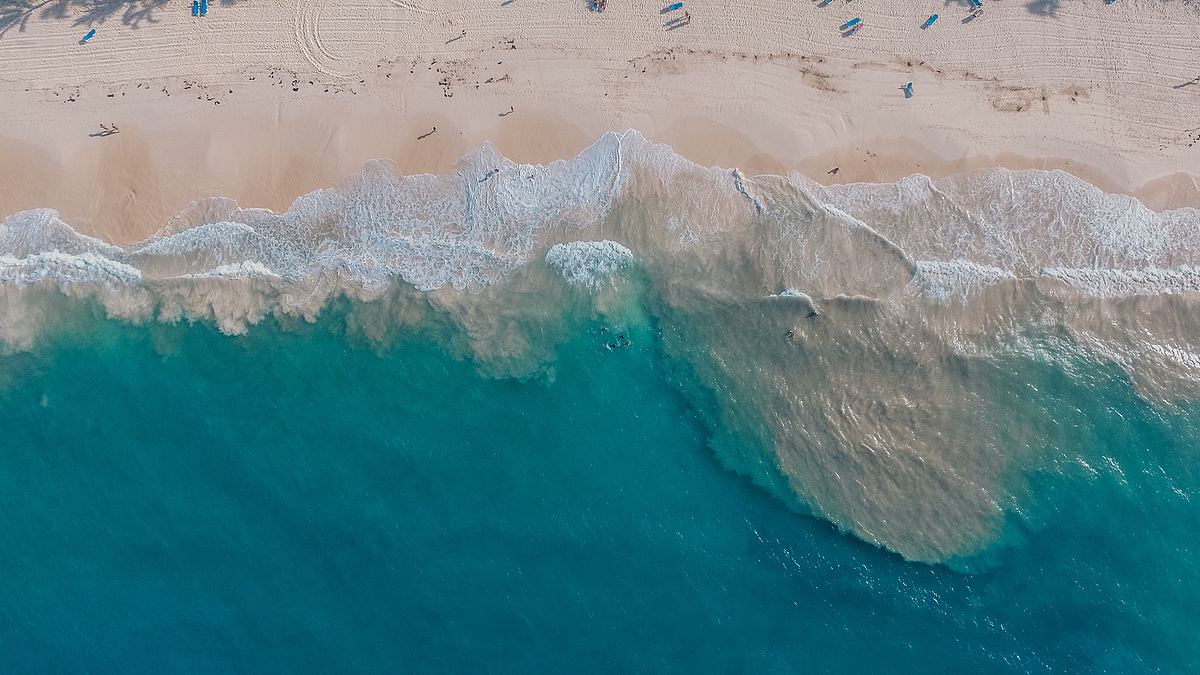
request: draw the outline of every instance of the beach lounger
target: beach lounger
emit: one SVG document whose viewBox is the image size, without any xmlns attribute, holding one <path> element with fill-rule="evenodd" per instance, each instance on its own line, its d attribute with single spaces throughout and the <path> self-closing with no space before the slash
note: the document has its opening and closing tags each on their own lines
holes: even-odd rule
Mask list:
<svg viewBox="0 0 1200 675">
<path fill-rule="evenodd" d="M 665 7 L 663 13 L 679 10 L 679 9 L 683 8 L 684 4 L 683 2 L 675 2 Z"/>
<path fill-rule="evenodd" d="M 841 26 L 839 30 L 844 32 L 856 27 L 861 23 L 861 18 L 857 17 L 850 20 Z"/>
<path fill-rule="evenodd" d="M 198 0 L 192 0 L 192 16 L 199 16 L 199 4 Z"/>
<path fill-rule="evenodd" d="M 904 85 L 900 88 L 904 91 L 905 98 L 913 98 L 913 83 L 909 82 Z"/>
<path fill-rule="evenodd" d="M 208 5 L 208 0 L 200 0 L 200 15 L 204 17 L 207 13 Z"/>
<path fill-rule="evenodd" d="M 92 29 L 86 33 L 84 37 L 80 40 L 80 44 L 85 44 L 93 38 L 96 33 L 96 29 Z"/>
<path fill-rule="evenodd" d="M 970 1 L 970 5 L 974 8 L 978 8 L 982 7 L 982 0 L 968 0 Z"/>
<path fill-rule="evenodd" d="M 939 17 L 937 13 L 931 15 L 921 27 L 922 29 L 926 29 L 931 26 L 936 22 Z"/>
</svg>

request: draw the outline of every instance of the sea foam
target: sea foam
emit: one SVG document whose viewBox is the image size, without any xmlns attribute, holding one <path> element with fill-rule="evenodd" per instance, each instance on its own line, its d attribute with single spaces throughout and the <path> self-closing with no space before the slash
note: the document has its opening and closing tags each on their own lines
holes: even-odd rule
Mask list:
<svg viewBox="0 0 1200 675">
<path fill-rule="evenodd" d="M 1006 391 L 994 382 L 995 364 L 1039 335 L 1051 336 L 1089 358 L 1123 367 L 1149 396 L 1168 399 L 1195 394 L 1195 377 L 1179 373 L 1180 354 L 1199 354 L 1200 212 L 1192 208 L 1155 213 L 1129 197 L 1109 194 L 1063 172 L 990 169 L 935 180 L 915 175 L 891 184 L 820 185 L 800 175 L 748 177 L 739 172 L 700 167 L 632 132 L 605 135 L 575 158 L 542 165 L 513 164 L 488 145 L 465 157 L 446 175 L 399 176 L 386 162 L 371 162 L 347 184 L 301 196 L 283 213 L 241 208 L 227 199 L 199 200 L 148 240 L 123 248 L 80 234 L 46 208 L 14 214 L 0 224 L 0 337 L 11 350 L 31 347 L 49 320 L 41 307 L 47 292 L 97 302 L 110 316 L 132 321 L 211 321 L 227 333 L 240 334 L 267 317 L 313 319 L 336 297 L 357 301 L 356 324 L 378 336 L 392 323 L 448 326 L 452 349 L 466 349 L 490 373 L 527 373 L 549 358 L 569 321 L 558 312 L 568 288 L 601 289 L 638 267 L 640 302 L 662 328 L 662 346 L 722 408 L 708 421 L 715 436 L 734 428 L 757 440 L 754 446 L 714 443 L 726 461 L 781 497 L 798 502 L 859 536 L 918 560 L 942 560 L 971 553 L 990 541 L 1003 521 L 1008 464 L 995 438 L 1025 431 L 1004 427 L 984 413 Z M 1038 448 L 1037 438 L 1022 438 L 1019 447 Z M 598 315 L 613 306 L 596 298 Z"/>
<path fill-rule="evenodd" d="M 612 241 L 577 241 L 553 245 L 546 254 L 545 258 L 548 263 L 557 269 L 570 284 L 595 289 L 604 283 L 609 282 L 632 266 L 634 259 L 632 252 L 624 246 Z"/>
</svg>

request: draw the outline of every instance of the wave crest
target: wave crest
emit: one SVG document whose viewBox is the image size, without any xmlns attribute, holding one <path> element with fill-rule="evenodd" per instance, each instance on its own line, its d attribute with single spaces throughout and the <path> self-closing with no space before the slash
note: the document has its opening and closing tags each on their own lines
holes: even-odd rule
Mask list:
<svg viewBox="0 0 1200 675">
<path fill-rule="evenodd" d="M 822 186 L 800 175 L 748 177 L 736 171 L 700 167 L 632 132 L 607 134 L 575 158 L 542 166 L 511 163 L 488 145 L 462 159 L 449 175 L 400 176 L 385 162 L 371 162 L 346 185 L 301 196 L 285 213 L 240 208 L 227 198 L 198 200 L 149 240 L 123 248 L 77 233 L 49 209 L 12 214 L 0 226 L 0 339 L 10 348 L 28 348 L 50 319 L 42 308 L 47 292 L 96 301 L 113 317 L 134 321 L 206 320 L 236 334 L 267 317 L 314 319 L 334 297 L 359 301 L 355 320 L 366 334 L 382 338 L 394 326 L 440 325 L 449 342 L 498 374 L 523 374 L 548 361 L 568 329 L 556 308 L 572 306 L 627 321 L 647 312 L 661 328 L 663 348 L 690 372 L 692 386 L 720 403 L 710 422 L 722 458 L 786 500 L 798 502 L 855 534 L 918 560 L 943 560 L 977 551 L 993 539 L 1011 500 L 1010 468 L 1039 446 L 1033 431 L 1008 428 L 997 411 L 1012 392 L 998 365 L 1015 353 L 1041 360 L 1056 352 L 1030 346 L 1052 341 L 1083 357 L 1117 364 L 1155 399 L 1197 395 L 1200 330 L 1194 309 L 1200 274 L 1200 212 L 1190 208 L 1156 214 L 1128 196 L 1109 195 L 1063 172 L 987 170 L 936 180 L 916 175 L 891 184 Z M 610 285 L 637 261 L 638 284 Z"/>
</svg>

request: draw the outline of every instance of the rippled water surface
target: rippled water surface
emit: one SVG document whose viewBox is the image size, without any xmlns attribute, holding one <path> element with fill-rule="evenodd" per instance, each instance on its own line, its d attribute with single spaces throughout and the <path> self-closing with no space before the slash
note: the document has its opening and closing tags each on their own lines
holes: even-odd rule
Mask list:
<svg viewBox="0 0 1200 675">
<path fill-rule="evenodd" d="M 789 508 L 723 464 L 709 445 L 714 414 L 686 401 L 687 384 L 656 348 L 653 327 L 617 326 L 633 345 L 609 351 L 603 324 L 576 324 L 550 371 L 524 380 L 490 378 L 426 340 L 403 341 L 380 351 L 347 337 L 334 319 L 294 331 L 263 326 L 235 339 L 203 327 L 136 327 L 80 317 L 38 350 L 5 359 L 0 413 L 7 422 L 0 451 L 0 493 L 3 497 L 0 658 L 7 670 L 209 668 L 542 670 L 683 669 L 848 670 L 884 666 L 916 670 L 973 664 L 994 670 L 1187 668 L 1197 658 L 1196 508 L 1195 414 L 1163 415 L 1141 402 L 1121 375 L 1096 369 L 1082 384 L 1051 368 L 1027 366 L 1008 375 L 1039 386 L 1039 392 L 1012 406 L 1053 412 L 1062 442 L 1021 467 L 1025 498 L 1009 512 L 1000 542 L 956 567 L 910 563 Z"/>
<path fill-rule="evenodd" d="M 513 165 L 484 147 L 447 176 L 400 177 L 376 162 L 346 186 L 302 196 L 285 215 L 202 199 L 148 241 L 122 248 L 80 235 L 49 210 L 13 214 L 0 228 L 0 493 L 6 517 L 0 524 L 0 661 L 10 669 L 569 670 L 944 670 L 1191 670 L 1200 665 L 1197 564 L 1200 337 L 1195 209 L 1156 213 L 1061 173 L 989 171 L 933 181 L 917 175 L 894 184 L 822 187 L 800 176 L 772 177 L 698 167 L 632 133 L 606 136 L 578 158 L 545 166 Z"/>
</svg>

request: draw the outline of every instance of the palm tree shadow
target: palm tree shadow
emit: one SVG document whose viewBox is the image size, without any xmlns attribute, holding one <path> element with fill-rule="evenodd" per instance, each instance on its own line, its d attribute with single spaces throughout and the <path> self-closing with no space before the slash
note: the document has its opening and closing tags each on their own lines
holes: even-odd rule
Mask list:
<svg viewBox="0 0 1200 675">
<path fill-rule="evenodd" d="M 1031 13 L 1036 15 L 1049 17 L 1056 16 L 1062 4 L 1062 0 L 1028 0 L 1025 5 L 1026 10 Z M 943 6 L 948 7 L 956 5 L 968 9 L 972 8 L 971 0 L 943 0 Z M 1184 4 L 1189 4 L 1190 0 L 1184 0 Z"/>
<path fill-rule="evenodd" d="M 1031 0 L 1025 5 L 1028 12 L 1033 14 L 1050 17 L 1056 16 L 1061 5 L 1061 0 Z"/>
<path fill-rule="evenodd" d="M 168 0 L 135 0 L 128 2 L 116 0 L 108 0 L 86 3 L 77 1 L 75 5 L 85 7 L 84 11 L 73 19 L 73 24 L 77 26 L 91 26 L 104 23 L 120 13 L 122 24 L 136 29 L 144 22 L 153 22 L 155 13 L 165 5 Z"/>
<path fill-rule="evenodd" d="M 12 31 L 24 32 L 32 18 L 53 20 L 71 18 L 74 26 L 94 26 L 118 17 L 123 25 L 135 29 L 146 23 L 154 23 L 158 12 L 168 4 L 168 0 L 0 0 L 0 39 Z M 233 5 L 237 0 L 220 0 L 220 5 Z"/>
<path fill-rule="evenodd" d="M 68 5 L 70 0 L 50 0 L 43 2 L 32 2 L 28 0 L 0 0 L 0 38 L 13 29 L 24 32 L 30 19 L 38 10 L 45 9 L 44 15 L 56 16 L 64 13 L 66 8 L 56 7 L 58 5 Z"/>
</svg>

